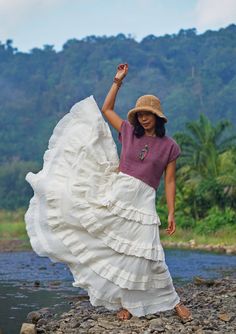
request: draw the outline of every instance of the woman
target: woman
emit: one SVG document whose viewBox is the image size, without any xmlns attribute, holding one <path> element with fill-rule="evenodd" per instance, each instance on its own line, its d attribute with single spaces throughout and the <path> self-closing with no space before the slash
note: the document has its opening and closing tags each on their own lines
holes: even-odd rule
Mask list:
<svg viewBox="0 0 236 334">
<path fill-rule="evenodd" d="M 63 117 L 56 126 L 50 139 L 48 149 L 45 153 L 43 169 L 38 174 L 28 173 L 26 179 L 35 191 L 25 216 L 26 227 L 32 247 L 38 255 L 48 257 L 54 262 L 65 262 L 72 272 L 74 279 L 73 286 L 87 289 L 90 301 L 95 306 L 102 305 L 111 310 L 118 310 L 117 317 L 122 320 L 129 319 L 132 315 L 141 316 L 175 308 L 181 319 L 191 319 L 190 311 L 181 303 L 173 285 L 159 237 L 159 227 L 161 223 L 155 208 L 155 194 L 162 174 L 165 169 L 165 186 L 169 213 L 167 232 L 171 235 L 175 231 L 174 208 L 175 186 L 175 161 L 181 152 L 173 139 L 164 135 L 164 122 L 168 121 L 161 110 L 159 100 L 153 96 L 144 96 L 138 100 L 135 108 L 128 113 L 129 121 L 121 119 L 114 111 L 115 99 L 119 88 L 128 70 L 128 64 L 120 64 L 111 88 L 105 100 L 102 111 L 110 123 L 119 133 L 119 139 L 122 144 L 121 160 L 119 161 L 116 147 L 109 128 L 92 96 L 83 100 L 73 106 L 70 112 Z"/>
<path fill-rule="evenodd" d="M 156 97 L 149 95 L 140 97 L 137 101 L 136 107 L 128 113 L 129 122 L 134 126 L 139 138 L 145 136 L 147 141 L 147 137 L 165 137 L 164 123 L 168 121 L 161 109 L 160 102 Z M 123 138 L 124 142 L 128 137 L 127 132 L 133 132 L 134 130 L 127 121 L 123 121 L 118 114 L 115 113 L 114 108 L 116 96 L 124 78 L 128 71 L 128 64 L 120 64 L 114 79 L 114 82 L 105 100 L 102 111 L 106 118 L 110 123 L 119 133 L 119 141 L 121 137 L 121 131 L 127 137 Z M 176 160 L 180 153 L 180 149 L 176 145 L 177 151 L 175 154 L 175 159 L 172 158 L 170 162 L 165 167 L 165 189 L 169 214 L 168 217 L 168 223 L 167 234 L 172 235 L 175 231 L 176 227 L 174 215 L 175 189 L 175 178 Z M 128 146 L 124 150 L 122 146 L 121 160 L 119 170 L 145 181 L 156 188 L 158 186 L 155 182 L 155 177 L 149 177 L 151 176 L 142 174 L 150 172 L 152 173 L 153 161 L 151 162 L 151 166 L 142 166 L 143 162 L 135 165 L 136 169 L 132 168 L 132 164 L 137 163 L 137 157 L 134 157 Z M 191 317 L 190 311 L 182 304 L 178 303 L 175 307 L 178 315 L 183 319 L 186 319 Z M 128 319 L 131 315 L 128 310 L 123 309 L 118 313 L 118 317 L 122 319 Z M 143 161 L 148 152 L 149 148 L 147 143 L 140 152 L 140 160 Z M 162 145 L 167 145 L 162 141 L 158 141 L 157 146 Z M 152 138 L 150 138 L 150 147 L 154 147 Z M 132 139 L 136 138 L 131 133 Z M 129 167 L 127 162 L 129 158 Z M 123 129 L 128 126 L 127 130 Z M 140 168 L 140 172 L 136 170 Z M 137 138 L 136 143 L 139 141 Z M 161 176 L 159 172 L 159 177 Z"/>
</svg>

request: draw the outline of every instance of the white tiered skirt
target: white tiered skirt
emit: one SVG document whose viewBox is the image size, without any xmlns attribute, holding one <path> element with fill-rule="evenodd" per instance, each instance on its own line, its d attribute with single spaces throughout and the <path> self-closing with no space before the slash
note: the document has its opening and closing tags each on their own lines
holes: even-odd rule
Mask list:
<svg viewBox="0 0 236 334">
<path fill-rule="evenodd" d="M 73 286 L 84 288 L 88 293 L 92 306 L 104 306 L 108 309 L 115 310 L 126 308 L 130 313 L 139 317 L 148 314 L 173 309 L 179 301 L 179 297 L 176 292 L 166 263 L 159 236 L 159 227 L 161 223 L 155 209 L 155 190 L 142 181 L 118 171 L 119 161 L 117 150 L 108 125 L 103 118 L 94 98 L 90 96 L 74 105 L 70 111 L 57 124 L 49 141 L 48 149 L 45 153 L 43 169 L 36 174 L 29 172 L 25 177 L 35 192 L 25 216 L 26 227 L 33 250 L 40 256 L 48 257 L 54 262 L 62 262 L 67 264 L 73 275 L 74 279 Z"/>
</svg>

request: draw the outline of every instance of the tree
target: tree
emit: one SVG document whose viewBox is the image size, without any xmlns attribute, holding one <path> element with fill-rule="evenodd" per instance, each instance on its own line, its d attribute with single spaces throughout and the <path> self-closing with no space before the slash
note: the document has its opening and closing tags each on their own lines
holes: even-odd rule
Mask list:
<svg viewBox="0 0 236 334">
<path fill-rule="evenodd" d="M 197 121 L 186 122 L 186 132 L 179 132 L 175 134 L 175 137 L 182 149 L 182 165 L 187 165 L 191 167 L 192 171 L 198 174 L 202 177 L 215 177 L 219 175 L 218 156 L 227 150 L 232 148 L 235 143 L 236 135 L 225 136 L 227 131 L 233 125 L 227 120 L 222 120 L 214 126 L 207 117 L 207 116 L 202 113 Z"/>
<path fill-rule="evenodd" d="M 232 202 L 232 198 L 224 196 L 226 193 L 235 196 L 235 189 L 236 185 L 234 177 L 230 177 L 229 173 L 233 172 L 232 165 L 226 162 L 222 155 L 234 148 L 235 146 L 236 135 L 225 135 L 232 124 L 226 120 L 221 121 L 214 126 L 204 114 L 200 114 L 199 120 L 186 123 L 186 132 L 175 134 L 175 138 L 181 147 L 182 153 L 180 163 L 180 167 L 177 172 L 179 182 L 178 189 L 182 194 L 182 198 L 185 198 L 186 206 L 191 208 L 191 215 L 196 219 L 203 217 L 211 206 L 217 204 L 222 209 Z M 233 183 L 229 189 L 229 182 Z"/>
</svg>

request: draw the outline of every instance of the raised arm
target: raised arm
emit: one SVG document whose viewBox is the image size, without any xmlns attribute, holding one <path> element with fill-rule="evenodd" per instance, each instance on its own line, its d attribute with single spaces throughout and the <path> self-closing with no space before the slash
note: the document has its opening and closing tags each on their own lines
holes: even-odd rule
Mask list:
<svg viewBox="0 0 236 334">
<path fill-rule="evenodd" d="M 110 124 L 119 132 L 120 130 L 123 119 L 114 111 L 114 107 L 117 94 L 120 87 L 122 83 L 123 78 L 125 77 L 128 71 L 128 64 L 120 64 L 118 67 L 117 72 L 115 76 L 114 81 L 106 97 L 102 108 L 102 112 Z"/>
</svg>

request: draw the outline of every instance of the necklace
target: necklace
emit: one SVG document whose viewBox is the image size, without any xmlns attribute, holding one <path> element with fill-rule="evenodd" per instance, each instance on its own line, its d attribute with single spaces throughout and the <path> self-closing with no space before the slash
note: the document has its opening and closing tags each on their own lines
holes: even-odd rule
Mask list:
<svg viewBox="0 0 236 334">
<path fill-rule="evenodd" d="M 145 156 L 146 157 L 149 150 L 149 147 L 147 143 L 144 147 L 144 148 L 141 149 L 138 155 L 138 157 L 141 161 L 144 160 Z"/>
<path fill-rule="evenodd" d="M 149 148 L 148 144 L 145 144 L 144 148 L 142 148 L 138 154 L 138 158 L 142 161 L 144 160 L 148 153 L 149 149 Z M 146 135 L 144 136 L 151 137 L 156 137 L 156 134 L 151 134 L 153 135 Z"/>
</svg>

